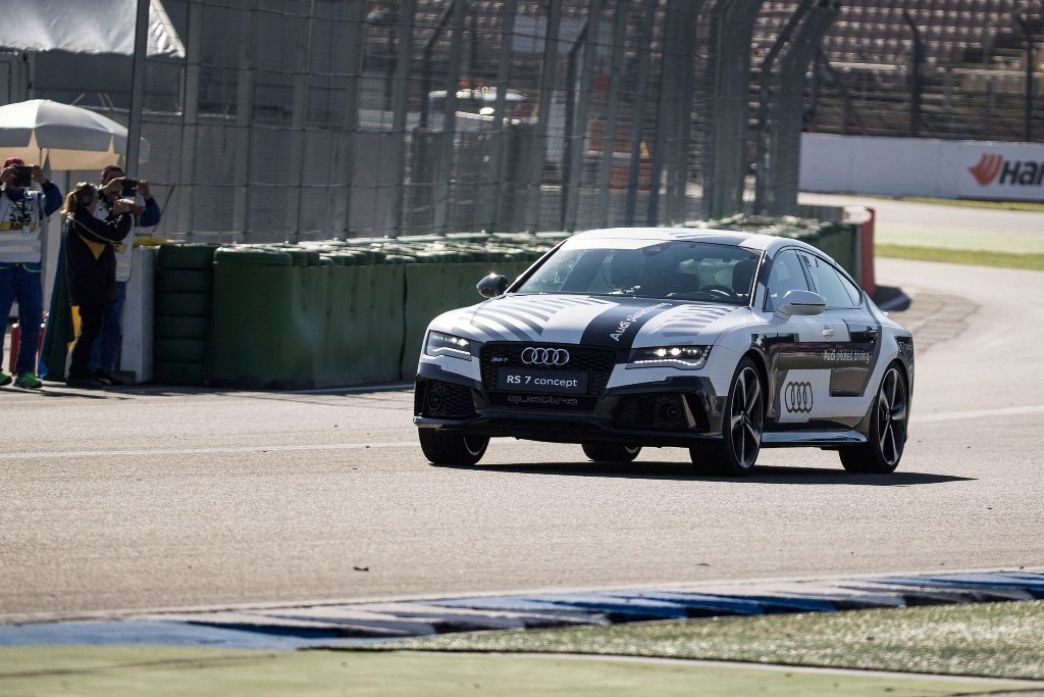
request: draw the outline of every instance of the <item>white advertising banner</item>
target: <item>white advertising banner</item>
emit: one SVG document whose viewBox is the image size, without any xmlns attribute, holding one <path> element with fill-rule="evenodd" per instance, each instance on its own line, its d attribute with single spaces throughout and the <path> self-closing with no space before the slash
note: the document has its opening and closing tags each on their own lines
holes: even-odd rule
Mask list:
<svg viewBox="0 0 1044 697">
<path fill-rule="evenodd" d="M 801 187 L 803 191 L 960 198 L 1044 201 L 1044 143 L 1006 143 L 828 135 L 805 133 L 802 140 Z"/>
</svg>

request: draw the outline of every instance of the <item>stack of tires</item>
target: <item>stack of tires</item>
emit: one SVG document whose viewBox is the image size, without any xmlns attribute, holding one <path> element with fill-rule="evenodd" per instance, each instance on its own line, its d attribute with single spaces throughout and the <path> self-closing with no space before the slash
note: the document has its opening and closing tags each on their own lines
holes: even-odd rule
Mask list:
<svg viewBox="0 0 1044 697">
<path fill-rule="evenodd" d="M 214 282 L 213 261 L 216 245 L 200 244 L 162 245 L 159 250 L 155 280 L 154 366 L 154 378 L 156 382 L 172 385 L 198 386 L 204 384 L 208 376 L 208 349 L 211 327 Z"/>
</svg>

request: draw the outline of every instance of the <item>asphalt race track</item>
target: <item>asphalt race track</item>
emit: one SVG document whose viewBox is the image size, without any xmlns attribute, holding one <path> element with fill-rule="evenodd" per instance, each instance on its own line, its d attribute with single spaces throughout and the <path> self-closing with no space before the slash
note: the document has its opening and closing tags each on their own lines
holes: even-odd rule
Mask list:
<svg viewBox="0 0 1044 697">
<path fill-rule="evenodd" d="M 763 451 L 758 475 L 741 481 L 691 476 L 682 450 L 646 450 L 633 465 L 608 467 L 587 463 L 578 447 L 496 441 L 479 468 L 432 468 L 415 444 L 410 390 L 300 394 L 140 390 L 87 392 L 49 386 L 42 395 L 3 388 L 0 399 L 0 620 L 75 616 L 122 609 L 227 605 L 749 578 L 1043 566 L 1044 550 L 1044 273 L 883 260 L 878 261 L 879 282 L 903 287 L 915 301 L 905 318 L 917 337 L 918 360 L 910 443 L 899 471 L 890 477 L 846 474 L 833 453 L 810 450 Z"/>
</svg>

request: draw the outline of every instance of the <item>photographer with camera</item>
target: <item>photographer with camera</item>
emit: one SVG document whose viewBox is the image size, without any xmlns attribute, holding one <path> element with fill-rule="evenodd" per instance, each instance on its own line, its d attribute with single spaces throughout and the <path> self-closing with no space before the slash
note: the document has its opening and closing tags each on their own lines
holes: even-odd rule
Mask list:
<svg viewBox="0 0 1044 697">
<path fill-rule="evenodd" d="M 16 385 L 23 388 L 39 388 L 42 383 L 36 375 L 36 353 L 43 308 L 42 259 L 42 234 L 47 218 L 61 206 L 61 193 L 57 186 L 47 180 L 38 165 L 26 165 L 22 159 L 12 157 L 4 161 L 0 175 L 0 295 L 0 357 L 9 314 L 14 301 L 18 301 L 21 337 L 14 377 L 0 369 L 0 386 L 7 385 L 14 379 Z M 40 185 L 41 191 L 32 191 L 31 187 L 34 180 Z"/>
<path fill-rule="evenodd" d="M 106 306 L 102 329 L 93 349 L 89 368 L 96 381 L 106 385 L 113 384 L 112 372 L 115 367 L 121 337 L 122 315 L 126 292 L 126 287 L 132 271 L 133 241 L 136 227 L 152 227 L 160 222 L 161 210 L 152 195 L 147 181 L 126 179 L 122 168 L 116 165 L 108 165 L 101 172 L 101 192 L 96 205 L 95 214 L 101 221 L 112 218 L 115 203 L 119 198 L 133 199 L 135 203 L 131 212 L 133 216 L 133 226 L 126 242 L 116 247 L 116 293 L 114 301 Z M 109 183 L 119 180 L 120 188 L 116 190 L 108 189 Z"/>
<path fill-rule="evenodd" d="M 102 385 L 89 373 L 89 363 L 94 343 L 101 331 L 106 308 L 115 301 L 116 287 L 116 257 L 115 246 L 127 236 L 132 227 L 132 212 L 136 204 L 132 198 L 120 198 L 121 182 L 115 179 L 101 189 L 84 182 L 79 183 L 67 197 L 63 208 L 66 269 L 71 304 L 79 307 L 81 331 L 73 349 L 66 384 L 76 387 L 94 387 Z M 109 220 L 99 220 L 95 214 L 100 196 L 114 197 Z"/>
</svg>

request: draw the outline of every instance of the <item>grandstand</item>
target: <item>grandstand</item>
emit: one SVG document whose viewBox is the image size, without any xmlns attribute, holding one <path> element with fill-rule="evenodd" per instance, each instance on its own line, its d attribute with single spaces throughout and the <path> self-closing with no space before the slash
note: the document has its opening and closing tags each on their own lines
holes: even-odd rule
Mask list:
<svg viewBox="0 0 1044 697">
<path fill-rule="evenodd" d="M 1044 45 L 1044 1 L 1010 0 L 852 0 L 841 3 L 841 13 L 825 38 L 810 84 L 807 129 L 827 133 L 891 136 L 911 136 L 911 68 L 914 55 L 914 25 L 922 41 L 920 72 L 920 113 L 915 136 L 1010 141 L 1024 138 L 1026 34 L 1014 17 L 1024 17 L 1033 47 Z M 763 2 L 755 27 L 751 58 L 755 75 L 785 23 L 801 2 Z M 499 36 L 502 1 L 482 0 L 469 4 L 470 26 L 480 36 Z M 489 82 L 496 76 L 497 46 L 478 41 L 469 47 L 471 77 Z M 422 45 L 447 5 L 446 0 L 418 0 L 415 42 Z M 588 0 L 564 0 L 561 42 L 571 42 L 588 14 Z M 523 37 L 547 15 L 547 0 L 519 0 L 516 37 Z M 533 61 L 518 60 L 513 67 L 517 84 L 534 88 L 538 78 Z M 640 3 L 631 2 L 627 36 L 634 39 L 639 34 Z M 1044 112 L 1033 110 L 1033 133 L 1044 134 Z M 605 1 L 603 27 L 609 24 L 618 3 Z M 648 47 L 656 55 L 661 49 L 662 33 L 657 31 Z M 663 17 L 667 0 L 660 0 L 656 16 Z M 1044 80 L 1037 76 L 1036 95 L 1044 91 Z M 1039 71 L 1044 51 L 1038 51 L 1034 71 Z M 702 2 L 704 19 L 715 3 Z M 529 38 L 534 46 L 541 44 L 539 32 Z"/>
<path fill-rule="evenodd" d="M 1034 47 L 1044 40 L 1044 3 L 1009 0 L 925 0 L 909 3 L 892 0 L 864 0 L 842 3 L 841 14 L 824 40 L 810 96 L 811 113 L 806 128 L 822 132 L 870 135 L 934 137 L 1008 141 L 1024 138 L 1026 34 L 1014 17 L 1023 17 Z M 755 55 L 766 51 L 782 22 L 798 3 L 764 3 L 756 31 Z M 922 41 L 922 62 L 920 67 L 921 111 L 916 133 L 911 133 L 911 69 L 914 53 L 913 23 Z M 1033 109 L 1034 133 L 1044 135 L 1044 115 Z M 1038 76 L 1035 93 L 1040 95 L 1042 82 Z M 1038 69 L 1041 55 L 1038 51 L 1034 70 Z"/>
</svg>

